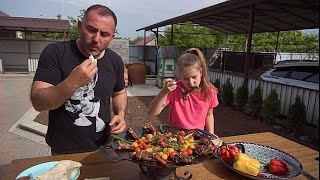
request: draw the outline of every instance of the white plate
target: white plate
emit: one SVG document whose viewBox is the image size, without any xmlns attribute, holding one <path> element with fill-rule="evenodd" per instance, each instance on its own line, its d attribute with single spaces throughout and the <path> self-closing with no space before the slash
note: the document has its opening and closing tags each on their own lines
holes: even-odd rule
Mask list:
<svg viewBox="0 0 320 180">
<path fill-rule="evenodd" d="M 48 162 L 36 165 L 29 168 L 24 171 L 17 176 L 16 179 L 17 179 L 24 176 L 28 176 L 31 173 L 34 178 L 46 172 L 52 168 L 57 164 L 60 162 L 58 161 L 54 161 L 52 162 Z M 80 173 L 80 169 L 79 168 L 75 175 L 71 178 L 68 180 L 75 180 L 79 177 Z"/>
</svg>

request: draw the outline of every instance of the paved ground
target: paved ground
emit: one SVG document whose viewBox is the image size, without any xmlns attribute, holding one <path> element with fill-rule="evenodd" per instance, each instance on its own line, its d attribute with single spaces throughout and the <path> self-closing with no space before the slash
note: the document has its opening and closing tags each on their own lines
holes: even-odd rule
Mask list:
<svg viewBox="0 0 320 180">
<path fill-rule="evenodd" d="M 33 141 L 12 133 L 8 131 L 32 106 L 29 97 L 30 88 L 32 77 L 25 76 L 21 76 L 17 77 L 9 76 L 3 77 L 3 75 L 0 79 L 0 97 L 1 101 L 0 108 L 0 170 L 0 177 L 6 168 L 6 165 L 10 163 L 12 159 L 28 158 L 32 157 L 45 156 L 49 155 L 49 147 L 38 142 Z"/>
<path fill-rule="evenodd" d="M 14 159 L 46 156 L 50 155 L 50 149 L 45 142 L 43 136 L 46 132 L 46 128 L 47 127 L 33 121 L 38 113 L 33 109 L 29 98 L 30 88 L 32 80 L 32 76 L 0 76 L 0 97 L 1 101 L 0 108 L 0 177 L 4 172 L 8 164 Z M 154 95 L 158 94 L 159 90 L 155 85 L 155 80 L 147 80 L 145 84 L 129 86 L 127 89 L 128 96 Z M 37 133 L 24 130 L 26 129 L 36 131 Z"/>
</svg>

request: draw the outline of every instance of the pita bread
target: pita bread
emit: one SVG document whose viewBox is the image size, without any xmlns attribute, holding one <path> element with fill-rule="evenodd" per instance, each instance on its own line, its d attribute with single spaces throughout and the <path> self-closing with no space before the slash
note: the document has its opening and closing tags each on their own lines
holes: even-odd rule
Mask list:
<svg viewBox="0 0 320 180">
<path fill-rule="evenodd" d="M 82 165 L 81 163 L 75 161 L 67 160 L 61 160 L 61 161 L 48 171 L 45 173 L 40 175 L 35 178 L 37 180 L 49 180 L 47 179 L 54 180 L 67 180 L 74 176 L 78 170 Z"/>
<path fill-rule="evenodd" d="M 92 54 L 89 56 L 89 58 L 93 63 L 97 63 L 97 60 L 94 58 Z"/>
</svg>

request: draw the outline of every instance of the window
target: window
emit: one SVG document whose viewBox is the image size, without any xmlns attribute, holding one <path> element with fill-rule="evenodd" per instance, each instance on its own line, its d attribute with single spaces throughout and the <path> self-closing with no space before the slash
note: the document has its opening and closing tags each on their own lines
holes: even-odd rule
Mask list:
<svg viewBox="0 0 320 180">
<path fill-rule="evenodd" d="M 275 70 L 270 73 L 271 75 L 279 77 L 288 77 L 289 73 L 293 70 L 294 67 L 279 67 L 275 69 Z"/>
</svg>

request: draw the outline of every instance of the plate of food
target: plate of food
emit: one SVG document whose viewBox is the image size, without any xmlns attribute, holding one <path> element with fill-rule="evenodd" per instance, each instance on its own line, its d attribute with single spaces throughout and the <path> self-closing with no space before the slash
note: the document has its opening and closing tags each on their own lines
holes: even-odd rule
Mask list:
<svg viewBox="0 0 320 180">
<path fill-rule="evenodd" d="M 78 162 L 69 160 L 63 160 L 59 161 L 55 161 L 43 163 L 33 166 L 25 170 L 19 174 L 16 178 L 17 179 L 24 177 L 31 177 L 31 179 L 40 180 L 46 179 L 57 180 L 64 180 L 62 179 L 69 180 L 75 180 L 79 177 L 80 173 L 80 168 L 82 164 Z"/>
<path fill-rule="evenodd" d="M 129 127 L 127 131 L 113 137 L 113 141 L 105 146 L 99 147 L 108 160 L 115 162 L 122 160 L 129 160 L 140 165 L 149 166 L 156 166 L 177 167 L 197 164 L 202 162 L 211 158 L 218 147 L 211 141 L 218 138 L 217 136 L 198 129 L 188 130 L 169 126 L 161 124 L 160 126 L 154 126 L 150 123 L 147 123 L 142 127 L 133 128 Z"/>
<path fill-rule="evenodd" d="M 285 152 L 278 149 L 263 145 L 251 143 L 241 142 L 235 142 L 220 146 L 217 151 L 217 155 L 221 162 L 231 170 L 239 174 L 251 179 L 290 179 L 295 177 L 299 175 L 303 168 L 300 162 L 296 158 L 289 154 Z"/>
</svg>

